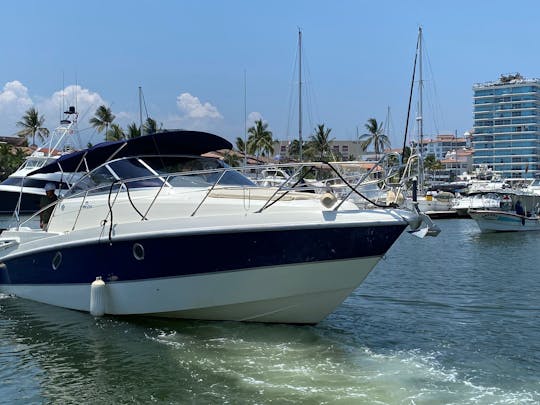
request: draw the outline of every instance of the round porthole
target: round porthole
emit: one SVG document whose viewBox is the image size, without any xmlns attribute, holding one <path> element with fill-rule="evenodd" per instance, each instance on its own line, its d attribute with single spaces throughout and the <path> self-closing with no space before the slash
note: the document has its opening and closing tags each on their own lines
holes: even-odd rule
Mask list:
<svg viewBox="0 0 540 405">
<path fill-rule="evenodd" d="M 53 270 L 57 270 L 60 266 L 62 262 L 62 254 L 59 250 L 54 256 L 52 262 L 52 266 Z"/>
<path fill-rule="evenodd" d="M 133 246 L 133 255 L 135 258 L 135 259 L 139 261 L 144 260 L 145 253 L 144 248 L 140 243 L 135 243 Z"/>
</svg>

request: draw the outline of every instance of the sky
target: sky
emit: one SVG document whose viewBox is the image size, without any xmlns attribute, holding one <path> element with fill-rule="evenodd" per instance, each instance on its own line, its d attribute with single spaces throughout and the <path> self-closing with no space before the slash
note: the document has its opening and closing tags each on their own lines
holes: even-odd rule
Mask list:
<svg viewBox="0 0 540 405">
<path fill-rule="evenodd" d="M 146 107 L 143 116 L 150 116 L 165 127 L 209 131 L 235 142 L 256 119 L 262 119 L 278 140 L 292 140 L 298 137 L 298 29 L 302 31 L 303 137 L 308 138 L 318 123 L 332 129 L 330 138 L 351 140 L 366 132 L 365 125 L 369 117 L 385 124 L 394 148 L 402 144 L 418 30 L 422 26 L 424 42 L 423 73 L 424 86 L 423 109 L 424 133 L 429 137 L 442 133 L 456 133 L 460 136 L 472 128 L 472 85 L 498 79 L 501 74 L 517 72 L 528 78 L 540 77 L 540 53 L 537 45 L 540 27 L 536 22 L 540 7 L 538 1 L 433 1 L 295 0 L 251 1 L 118 0 L 68 1 L 6 0 L 2 5 L 2 22 L 0 29 L 0 135 L 14 135 L 19 128 L 15 124 L 32 105 L 45 117 L 45 126 L 52 130 L 59 124 L 62 108 L 76 103 L 80 114 L 79 129 L 83 138 L 95 144 L 104 138 L 87 123 L 99 105 L 109 106 L 122 127 L 139 120 L 139 86 L 143 93 Z M 418 98 L 415 91 L 411 117 L 418 115 Z M 412 118 L 408 135 L 415 137 L 417 132 Z"/>
</svg>

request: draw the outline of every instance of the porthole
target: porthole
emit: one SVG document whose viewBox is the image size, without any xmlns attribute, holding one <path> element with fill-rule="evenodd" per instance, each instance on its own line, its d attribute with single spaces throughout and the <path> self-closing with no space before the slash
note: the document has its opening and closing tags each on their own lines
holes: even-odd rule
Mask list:
<svg viewBox="0 0 540 405">
<path fill-rule="evenodd" d="M 59 250 L 54 256 L 52 262 L 52 266 L 53 270 L 57 270 L 60 266 L 62 262 L 62 254 Z"/>
<path fill-rule="evenodd" d="M 145 253 L 144 248 L 140 243 L 135 243 L 133 246 L 133 255 L 135 258 L 135 259 L 139 261 L 144 260 Z"/>
</svg>

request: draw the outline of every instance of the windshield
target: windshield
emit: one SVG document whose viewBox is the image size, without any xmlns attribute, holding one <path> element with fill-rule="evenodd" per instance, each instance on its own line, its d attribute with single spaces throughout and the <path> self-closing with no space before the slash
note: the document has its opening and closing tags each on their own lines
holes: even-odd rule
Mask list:
<svg viewBox="0 0 540 405">
<path fill-rule="evenodd" d="M 217 159 L 211 158 L 185 156 L 181 157 L 176 156 L 174 157 L 155 156 L 153 157 L 143 157 L 144 162 L 154 170 L 165 177 L 171 174 L 186 172 L 195 172 L 188 174 L 171 176 L 167 182 L 174 187 L 204 187 L 212 185 L 219 179 L 219 184 L 222 185 L 256 186 L 251 181 L 240 173 L 234 170 L 226 171 L 222 178 L 220 179 L 224 169 L 229 168 L 226 164 Z M 197 173 L 197 171 L 206 171 L 203 173 Z"/>
<path fill-rule="evenodd" d="M 70 190 L 70 195 L 84 191 L 94 189 L 93 193 L 109 193 L 112 182 L 123 183 L 129 188 L 152 187 L 162 187 L 165 180 L 171 187 L 207 187 L 212 185 L 220 178 L 219 185 L 256 186 L 251 181 L 241 174 L 234 170 L 223 172 L 228 166 L 218 159 L 186 156 L 151 156 L 147 157 L 136 157 L 118 159 L 96 169 L 81 178 Z"/>
</svg>

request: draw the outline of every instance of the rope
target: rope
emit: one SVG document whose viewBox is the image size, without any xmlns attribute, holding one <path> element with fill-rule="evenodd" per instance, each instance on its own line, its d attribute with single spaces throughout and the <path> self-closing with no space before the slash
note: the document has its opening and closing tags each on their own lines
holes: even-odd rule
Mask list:
<svg viewBox="0 0 540 405">
<path fill-rule="evenodd" d="M 389 205 L 385 205 L 377 203 L 369 199 L 369 198 L 362 194 L 341 175 L 329 162 L 321 162 L 328 165 L 344 183 L 355 193 L 373 205 L 377 207 L 384 208 L 398 208 L 398 204 L 394 203 L 390 203 Z"/>
</svg>

